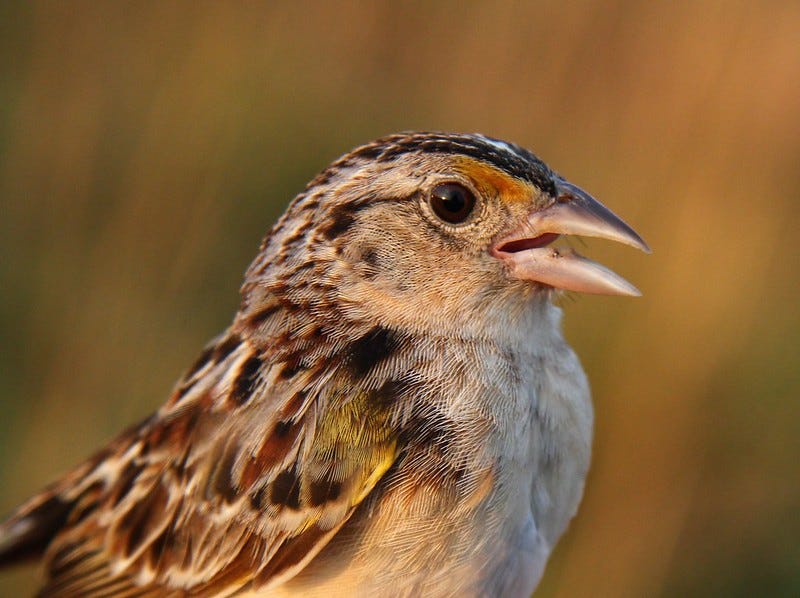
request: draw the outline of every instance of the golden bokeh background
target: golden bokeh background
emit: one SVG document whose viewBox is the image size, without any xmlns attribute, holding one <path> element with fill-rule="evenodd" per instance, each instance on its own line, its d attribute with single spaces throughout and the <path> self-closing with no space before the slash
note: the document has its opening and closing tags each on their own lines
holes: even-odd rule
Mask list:
<svg viewBox="0 0 800 598">
<path fill-rule="evenodd" d="M 582 0 L 574 2 L 159 2 L 3 2 L 0 9 L 0 510 L 5 512 L 123 428 L 157 407 L 205 341 L 227 326 L 238 303 L 237 287 L 263 236 L 291 198 L 320 168 L 351 147 L 388 132 L 412 129 L 482 132 L 521 143 L 625 217 L 655 249 L 650 257 L 606 242 L 590 242 L 584 251 L 625 275 L 645 292 L 641 300 L 575 296 L 565 301 L 565 327 L 593 382 L 597 417 L 594 462 L 582 508 L 548 568 L 539 597 L 800 596 L 800 376 L 798 372 L 800 256 L 795 239 L 800 215 L 800 2 L 651 2 Z M 37 572 L 29 568 L 0 574 L 0 596 L 23 595 L 33 589 Z"/>
</svg>

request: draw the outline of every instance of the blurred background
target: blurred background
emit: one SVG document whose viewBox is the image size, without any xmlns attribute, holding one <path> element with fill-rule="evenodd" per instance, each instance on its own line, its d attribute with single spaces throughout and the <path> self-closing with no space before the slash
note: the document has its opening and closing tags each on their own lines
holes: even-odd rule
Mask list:
<svg viewBox="0 0 800 598">
<path fill-rule="evenodd" d="M 566 333 L 583 360 L 593 385 L 597 416 L 594 462 L 582 508 L 546 572 L 538 597 L 800 596 L 800 377 L 798 365 L 800 253 L 794 240 L 800 221 L 800 3 L 595 1 L 554 2 L 34 3 L 8 0 L 0 4 L 0 513 L 7 511 L 125 427 L 161 405 L 178 375 L 233 317 L 243 272 L 275 218 L 311 177 L 339 154 L 382 134 L 411 129 L 481 132 L 523 144 L 623 216 L 655 249 L 651 257 L 606 242 L 592 242 L 583 250 L 626 276 L 644 291 L 641 300 L 573 296 L 564 301 Z M 37 571 L 29 568 L 0 574 L 0 596 L 24 595 L 34 588 Z"/>
</svg>

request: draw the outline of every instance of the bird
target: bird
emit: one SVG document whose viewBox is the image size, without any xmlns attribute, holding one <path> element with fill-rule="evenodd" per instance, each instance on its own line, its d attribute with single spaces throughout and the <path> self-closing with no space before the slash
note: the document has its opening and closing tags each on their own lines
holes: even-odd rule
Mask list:
<svg viewBox="0 0 800 598">
<path fill-rule="evenodd" d="M 588 382 L 579 360 L 562 335 L 560 296 L 577 293 L 637 296 L 640 292 L 623 278 L 570 248 L 574 237 L 599 237 L 650 252 L 642 238 L 616 215 L 521 146 L 479 134 L 408 132 L 385 136 L 354 149 L 323 170 L 294 199 L 266 237 L 243 279 L 240 306 L 229 328 L 208 344 L 179 380 L 163 406 L 17 508 L 0 525 L 0 567 L 38 559 L 45 566 L 40 596 L 68 597 L 235 596 L 529 596 L 538 585 L 549 555 L 578 509 L 590 460 L 594 416 Z"/>
</svg>

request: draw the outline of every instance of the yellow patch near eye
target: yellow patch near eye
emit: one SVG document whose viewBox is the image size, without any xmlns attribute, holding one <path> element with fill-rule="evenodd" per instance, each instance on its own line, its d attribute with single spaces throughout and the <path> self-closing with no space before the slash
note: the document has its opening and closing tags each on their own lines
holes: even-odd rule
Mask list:
<svg viewBox="0 0 800 598">
<path fill-rule="evenodd" d="M 496 168 L 478 160 L 467 157 L 457 157 L 456 162 L 457 169 L 471 180 L 478 190 L 484 193 L 489 192 L 495 192 L 506 202 L 529 202 L 536 192 L 532 184 L 518 179 Z"/>
</svg>

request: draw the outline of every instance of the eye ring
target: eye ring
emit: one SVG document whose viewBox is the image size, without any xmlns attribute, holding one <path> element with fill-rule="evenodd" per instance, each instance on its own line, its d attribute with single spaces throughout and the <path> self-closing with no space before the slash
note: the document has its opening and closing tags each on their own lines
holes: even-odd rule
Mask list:
<svg viewBox="0 0 800 598">
<path fill-rule="evenodd" d="M 473 212 L 476 204 L 476 199 L 474 193 L 462 184 L 454 182 L 439 183 L 431 190 L 428 200 L 431 208 L 436 217 L 448 224 L 455 225 L 461 224 L 467 221 Z"/>
</svg>

